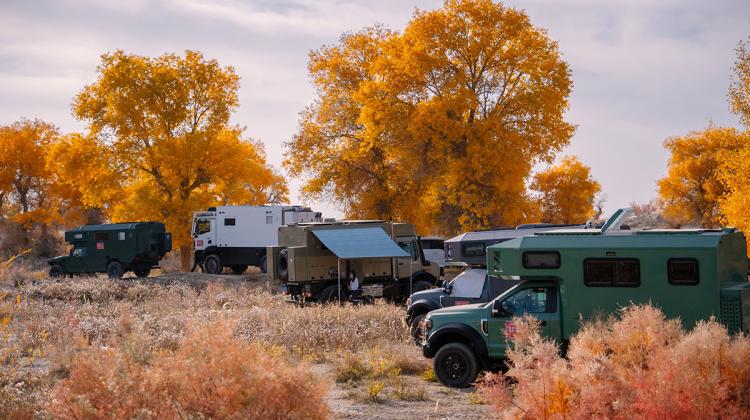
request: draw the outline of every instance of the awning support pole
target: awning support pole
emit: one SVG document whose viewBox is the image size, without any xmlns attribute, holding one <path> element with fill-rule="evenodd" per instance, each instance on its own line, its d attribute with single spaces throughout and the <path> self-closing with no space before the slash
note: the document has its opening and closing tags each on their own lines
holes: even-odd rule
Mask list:
<svg viewBox="0 0 750 420">
<path fill-rule="evenodd" d="M 339 301 L 339 305 L 342 305 L 341 298 L 341 271 L 340 258 L 337 258 L 337 269 L 338 283 L 337 300 Z"/>
</svg>

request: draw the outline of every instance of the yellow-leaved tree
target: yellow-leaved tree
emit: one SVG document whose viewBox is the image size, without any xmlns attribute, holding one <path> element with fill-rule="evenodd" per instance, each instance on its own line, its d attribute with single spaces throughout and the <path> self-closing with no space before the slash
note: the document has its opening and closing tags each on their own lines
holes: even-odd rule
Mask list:
<svg viewBox="0 0 750 420">
<path fill-rule="evenodd" d="M 560 163 L 534 175 L 530 188 L 539 193 L 538 201 L 541 209 L 541 221 L 546 223 L 569 224 L 582 224 L 594 216 L 596 212 L 594 200 L 596 195 L 601 189 L 600 184 L 592 178 L 589 167 L 583 164 L 575 156 L 569 156 L 562 159 Z"/>
<path fill-rule="evenodd" d="M 698 225 L 706 227 L 716 227 L 722 223 L 722 213 L 718 202 L 727 192 L 726 185 L 720 179 L 720 166 L 727 162 L 737 162 L 738 153 L 750 140 L 747 134 L 732 128 L 723 128 L 710 126 L 704 130 L 690 133 L 686 136 L 674 137 L 665 141 L 665 147 L 670 153 L 667 176 L 658 181 L 659 197 L 663 204 L 662 217 L 668 222 L 676 226 L 691 225 Z"/>
<path fill-rule="evenodd" d="M 725 160 L 718 170 L 718 175 L 726 190 L 720 201 L 720 208 L 723 215 L 723 222 L 729 225 L 737 227 L 744 231 L 747 239 L 750 244 L 750 132 L 745 131 L 742 136 L 744 140 L 740 149 Z M 750 128 L 750 51 L 748 51 L 748 44 L 740 42 L 737 50 L 737 59 L 734 66 L 732 81 L 729 91 L 729 96 L 733 111 L 740 116 L 741 120 L 747 128 Z"/>
<path fill-rule="evenodd" d="M 270 199 L 286 200 L 287 188 L 283 181 L 265 161 L 265 155 L 260 144 L 243 138 L 243 129 L 230 123 L 230 116 L 238 107 L 239 78 L 232 67 L 223 67 L 215 60 L 206 60 L 200 52 L 186 51 L 184 56 L 168 54 L 153 58 L 117 52 L 102 55 L 97 81 L 85 87 L 74 99 L 74 114 L 80 119 L 87 121 L 91 136 L 101 145 L 107 147 L 114 157 L 113 167 L 123 174 L 123 190 L 111 201 L 110 221 L 155 220 L 165 222 L 181 252 L 183 268 L 189 268 L 191 256 L 190 224 L 193 212 L 214 204 L 264 204 Z"/>
<path fill-rule="evenodd" d="M 536 162 L 549 162 L 569 141 L 575 128 L 563 119 L 572 85 L 567 64 L 562 60 L 557 47 L 544 30 L 533 26 L 524 12 L 487 0 L 446 0 L 442 8 L 431 11 L 417 11 L 401 34 L 377 26 L 341 36 L 340 43 L 311 52 L 309 68 L 318 98 L 302 112 L 298 132 L 287 145 L 285 166 L 291 174 L 308 177 L 303 192 L 314 198 L 325 197 L 338 203 L 349 217 L 409 220 L 417 224 L 420 232 L 450 234 L 462 230 L 526 222 L 535 212 L 535 205 L 527 193 L 525 182 Z"/>
<path fill-rule="evenodd" d="M 51 188 L 58 200 L 60 208 L 65 215 L 65 224 L 69 226 L 84 223 L 100 223 L 105 219 L 108 208 L 122 198 L 124 174 L 110 150 L 90 136 L 74 133 L 63 136 L 46 150 L 46 166 L 52 181 Z"/>
<path fill-rule="evenodd" d="M 50 175 L 47 169 L 45 158 L 47 149 L 59 138 L 59 131 L 54 125 L 40 120 L 22 120 L 0 128 L 0 200 L 3 217 L 9 217 L 28 229 L 34 224 L 46 225 L 58 219 L 54 199 L 50 193 Z"/>
</svg>

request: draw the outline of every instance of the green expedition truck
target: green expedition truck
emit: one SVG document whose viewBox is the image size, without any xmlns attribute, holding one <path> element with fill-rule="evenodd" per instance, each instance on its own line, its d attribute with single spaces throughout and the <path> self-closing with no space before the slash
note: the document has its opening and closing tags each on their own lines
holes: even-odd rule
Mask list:
<svg viewBox="0 0 750 420">
<path fill-rule="evenodd" d="M 84 225 L 64 233 L 65 241 L 71 244 L 72 248 L 69 255 L 56 257 L 48 260 L 50 277 L 58 277 L 66 275 L 87 274 L 106 272 L 111 278 L 120 278 L 128 271 L 132 271 L 139 277 L 147 277 L 151 269 L 157 267 L 160 260 L 172 247 L 171 233 L 166 232 L 164 224 L 157 222 L 134 222 L 130 223 Z"/>
<path fill-rule="evenodd" d="M 679 317 L 687 329 L 714 315 L 732 332 L 750 333 L 750 284 L 747 280 L 748 264 L 744 234 L 733 229 L 722 229 L 620 231 L 619 225 L 626 213 L 621 209 L 600 229 L 550 231 L 515 239 L 487 248 L 488 275 L 517 280 L 518 284 L 488 303 L 445 308 L 430 312 L 425 321 L 424 356 L 434 359 L 434 369 L 439 380 L 447 386 L 466 387 L 472 383 L 480 370 L 488 370 L 502 366 L 507 346 L 506 329 L 513 317 L 529 313 L 539 319 L 544 334 L 560 343 L 564 351 L 570 337 L 578 331 L 581 319 L 589 319 L 596 314 L 610 314 L 631 303 L 653 303 L 671 318 Z"/>
</svg>

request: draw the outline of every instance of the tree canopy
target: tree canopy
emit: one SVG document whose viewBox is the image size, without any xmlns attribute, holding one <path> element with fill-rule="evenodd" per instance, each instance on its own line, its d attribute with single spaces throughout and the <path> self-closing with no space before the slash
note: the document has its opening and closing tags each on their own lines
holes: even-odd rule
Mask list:
<svg viewBox="0 0 750 420">
<path fill-rule="evenodd" d="M 596 194 L 600 192 L 601 188 L 600 184 L 591 177 L 590 168 L 581 163 L 576 157 L 569 156 L 563 159 L 560 164 L 535 174 L 530 188 L 539 192 L 538 201 L 540 206 L 542 222 L 564 224 L 583 224 L 595 215 L 594 201 Z"/>
<path fill-rule="evenodd" d="M 402 33 L 375 26 L 341 36 L 339 43 L 310 52 L 309 70 L 318 98 L 302 112 L 297 133 L 287 145 L 285 166 L 292 175 L 307 176 L 303 191 L 311 198 L 325 197 L 339 204 L 349 217 L 413 220 L 422 232 L 449 233 L 461 230 L 526 222 L 536 206 L 527 193 L 526 181 L 535 163 L 548 162 L 569 142 L 575 128 L 563 119 L 572 85 L 569 68 L 560 55 L 557 46 L 542 29 L 533 26 L 524 12 L 485 0 L 447 0 L 442 8 L 430 11 L 417 11 Z"/>
</svg>

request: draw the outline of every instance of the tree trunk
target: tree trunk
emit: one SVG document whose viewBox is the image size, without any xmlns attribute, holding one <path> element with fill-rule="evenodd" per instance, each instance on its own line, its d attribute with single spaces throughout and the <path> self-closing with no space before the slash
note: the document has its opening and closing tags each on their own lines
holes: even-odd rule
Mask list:
<svg viewBox="0 0 750 420">
<path fill-rule="evenodd" d="M 193 258 L 192 247 L 189 245 L 183 245 L 179 247 L 182 269 L 183 271 L 188 272 L 192 267 Z"/>
</svg>

